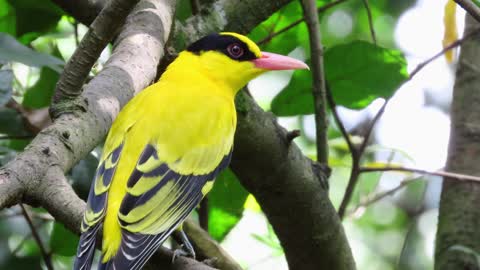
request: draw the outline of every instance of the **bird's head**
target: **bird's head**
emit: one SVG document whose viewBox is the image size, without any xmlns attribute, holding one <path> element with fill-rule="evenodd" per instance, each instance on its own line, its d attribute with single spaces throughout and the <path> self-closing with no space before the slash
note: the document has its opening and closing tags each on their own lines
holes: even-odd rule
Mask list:
<svg viewBox="0 0 480 270">
<path fill-rule="evenodd" d="M 216 34 L 212 34 L 204 37 L 190 45 L 186 50 L 189 57 L 193 57 L 203 70 L 217 81 L 222 82 L 230 87 L 236 92 L 254 78 L 267 71 L 278 70 L 309 69 L 306 64 L 293 58 L 272 53 L 262 52 L 256 44 L 247 37 L 236 33 L 227 32 Z"/>
</svg>

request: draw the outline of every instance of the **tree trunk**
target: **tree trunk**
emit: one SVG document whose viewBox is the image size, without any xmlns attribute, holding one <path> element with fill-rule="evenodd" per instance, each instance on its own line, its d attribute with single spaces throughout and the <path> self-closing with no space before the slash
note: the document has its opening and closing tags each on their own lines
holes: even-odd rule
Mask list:
<svg viewBox="0 0 480 270">
<path fill-rule="evenodd" d="M 444 178 L 443 188 L 441 198 L 435 257 L 435 270 L 456 269 L 480 269 L 477 258 L 480 253 L 480 184 L 473 182 L 460 182 L 448 178 Z M 456 75 L 451 112 L 451 128 L 447 166 L 448 171 L 480 176 L 480 36 L 478 35 L 463 43 Z M 467 14 L 465 33 L 469 33 L 478 27 L 478 23 Z"/>
</svg>

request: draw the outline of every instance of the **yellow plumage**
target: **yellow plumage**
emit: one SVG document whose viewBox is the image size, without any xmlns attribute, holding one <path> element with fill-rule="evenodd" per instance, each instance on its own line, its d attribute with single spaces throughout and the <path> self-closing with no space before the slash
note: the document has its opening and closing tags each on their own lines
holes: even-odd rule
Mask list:
<svg viewBox="0 0 480 270">
<path fill-rule="evenodd" d="M 139 269 L 165 239 L 187 216 L 210 189 L 217 174 L 228 165 L 232 148 L 236 122 L 234 98 L 238 90 L 250 80 L 266 70 L 256 66 L 252 60 L 262 57 L 259 48 L 246 37 L 232 33 L 222 33 L 193 46 L 190 51 L 183 51 L 166 70 L 159 81 L 145 89 L 126 105 L 115 120 L 107 137 L 94 184 L 90 193 L 82 228 L 82 234 L 74 269 L 90 269 L 95 237 L 103 221 L 102 261 L 101 269 Z M 240 43 L 246 61 L 227 56 L 239 50 L 224 42 Z"/>
</svg>

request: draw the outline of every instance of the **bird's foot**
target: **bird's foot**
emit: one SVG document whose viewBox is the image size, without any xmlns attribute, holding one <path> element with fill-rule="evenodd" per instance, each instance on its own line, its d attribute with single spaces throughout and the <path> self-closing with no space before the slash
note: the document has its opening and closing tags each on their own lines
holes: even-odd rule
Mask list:
<svg viewBox="0 0 480 270">
<path fill-rule="evenodd" d="M 189 257 L 195 259 L 196 257 L 195 251 L 191 245 L 186 245 L 182 244 L 179 249 L 174 250 L 172 259 L 172 263 L 174 263 L 177 258 L 177 257 L 182 256 Z"/>
</svg>

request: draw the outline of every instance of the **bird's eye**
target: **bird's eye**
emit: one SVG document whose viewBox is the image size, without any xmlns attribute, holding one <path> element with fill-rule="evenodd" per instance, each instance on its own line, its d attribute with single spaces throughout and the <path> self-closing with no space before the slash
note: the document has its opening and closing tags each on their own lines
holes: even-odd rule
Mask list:
<svg viewBox="0 0 480 270">
<path fill-rule="evenodd" d="M 232 43 L 234 44 L 230 44 L 227 48 L 227 51 L 229 55 L 233 58 L 237 59 L 241 57 L 244 53 L 244 52 L 243 48 L 239 45 L 235 43 Z"/>
</svg>

